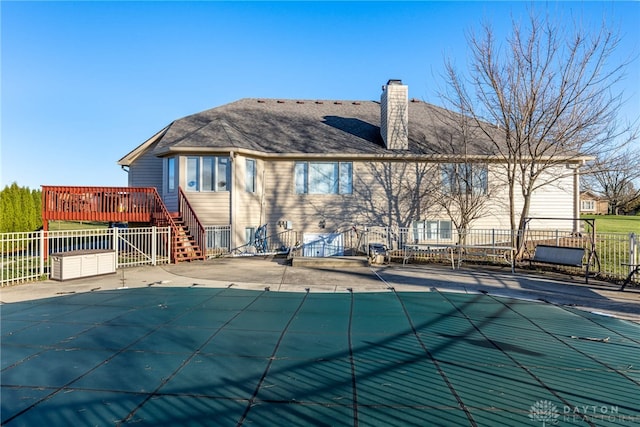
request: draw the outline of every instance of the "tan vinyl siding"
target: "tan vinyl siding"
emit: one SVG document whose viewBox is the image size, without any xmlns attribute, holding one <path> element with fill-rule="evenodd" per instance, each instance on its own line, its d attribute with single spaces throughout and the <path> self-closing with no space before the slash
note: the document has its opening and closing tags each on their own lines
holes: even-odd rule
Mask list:
<svg viewBox="0 0 640 427">
<path fill-rule="evenodd" d="M 184 192 L 204 225 L 232 225 L 232 248 L 245 243 L 245 229 L 267 224 L 267 235 L 274 235 L 285 230 L 278 222 L 290 221 L 295 231 L 303 233 L 325 233 L 346 229 L 354 225 L 385 225 L 391 223 L 396 226 L 410 227 L 413 220 L 450 220 L 446 212 L 431 200 L 416 205 L 414 193 L 423 191 L 430 186 L 441 188 L 441 165 L 437 163 L 419 163 L 403 161 L 370 162 L 353 161 L 352 194 L 295 194 L 295 160 L 256 159 L 256 184 L 254 193 L 246 191 L 246 156 L 236 155 L 232 162 L 232 178 L 229 192 Z M 572 182 L 571 170 L 561 168 L 554 172 L 565 175 L 539 190 L 532 201 L 530 216 L 572 218 Z M 490 165 L 488 179 L 490 188 L 485 215 L 473 222 L 472 229 L 506 229 L 510 227 L 508 203 L 508 187 L 501 178 L 499 165 Z M 183 188 L 185 179 L 184 156 L 180 162 L 180 181 Z M 571 221 L 560 222 L 551 226 L 566 229 L 572 227 Z M 518 200 L 518 210 L 522 203 L 521 194 Z"/>
<path fill-rule="evenodd" d="M 572 229 L 573 223 L 567 219 L 573 218 L 573 180 L 572 171 L 563 166 L 558 166 L 540 178 L 538 184 L 545 183 L 533 193 L 528 217 L 563 218 L 556 221 L 544 220 L 544 228 L 550 227 L 568 230 Z M 507 229 L 511 228 L 509 214 L 509 191 L 508 186 L 503 177 L 500 165 L 490 165 L 488 178 L 490 187 L 491 196 L 486 206 L 486 214 L 472 223 L 472 227 L 476 229 Z M 515 192 L 516 226 L 523 206 L 524 201 L 520 186 L 516 185 Z"/>
<path fill-rule="evenodd" d="M 185 192 L 186 197 L 201 221 L 205 225 L 223 225 L 230 224 L 230 192 Z"/>
<path fill-rule="evenodd" d="M 411 208 L 410 192 L 427 185 L 440 185 L 440 167 L 436 163 L 419 165 L 409 162 L 353 162 L 353 194 L 337 195 L 295 194 L 294 181 L 294 161 L 270 161 L 265 164 L 265 216 L 271 232 L 275 232 L 278 221 L 292 221 L 294 229 L 303 232 L 328 232 L 348 227 L 355 224 L 382 225 L 391 222 L 409 227 L 413 218 L 422 220 L 429 219 L 449 220 L 447 214 L 435 204 L 428 202 Z M 537 191 L 532 201 L 530 216 L 572 218 L 572 177 L 564 170 L 557 170 L 565 175 Z M 501 177 L 498 166 L 492 165 L 489 169 L 490 196 L 486 204 L 484 216 L 473 222 L 472 227 L 487 229 L 495 228 L 510 229 L 508 195 L 508 187 Z M 559 221 L 553 227 L 571 228 L 571 221 Z M 518 208 L 517 215 L 522 205 L 520 190 L 516 189 Z M 321 220 L 325 220 L 325 229 L 320 228 Z"/>
<path fill-rule="evenodd" d="M 337 195 L 295 194 L 294 181 L 294 161 L 274 161 L 266 164 L 265 179 L 265 211 L 267 215 L 267 222 L 271 225 L 275 225 L 279 221 L 292 221 L 294 230 L 303 230 L 307 232 L 327 232 L 353 223 L 353 216 L 350 210 L 354 199 L 353 195 Z M 322 219 L 326 222 L 325 229 L 320 228 L 319 224 Z"/>
<path fill-rule="evenodd" d="M 256 160 L 256 181 L 255 192 L 251 193 L 246 191 L 246 157 L 238 156 L 234 161 L 234 181 L 235 201 L 240 208 L 235 214 L 235 219 L 241 228 L 259 226 L 261 221 L 264 221 L 264 211 L 261 216 L 261 204 L 264 186 L 263 187 L 262 176 L 263 167 L 261 161 Z"/>
<path fill-rule="evenodd" d="M 558 220 L 548 220 L 535 222 L 531 222 L 531 228 L 548 228 L 564 230 L 571 230 L 573 227 L 573 222 L 569 220 L 574 218 L 573 203 L 574 199 L 572 170 L 559 166 L 552 171 L 556 178 L 552 180 L 547 177 L 549 183 L 538 189 L 534 193 L 532 197 L 529 217 L 534 218 L 553 218 Z"/>
<path fill-rule="evenodd" d="M 246 243 L 245 241 L 246 237 L 245 230 L 248 228 L 256 229 L 267 221 L 265 212 L 261 207 L 266 198 L 263 197 L 264 191 L 263 173 L 264 169 L 263 162 L 256 159 L 251 159 L 256 161 L 256 179 L 255 192 L 246 192 L 246 161 L 247 157 L 238 156 L 234 158 L 233 167 L 233 204 L 237 207 L 232 214 L 233 231 L 232 242 L 232 247 L 240 246 Z"/>
<path fill-rule="evenodd" d="M 309 232 L 326 232 L 342 229 L 354 225 L 383 225 L 391 222 L 395 225 L 409 226 L 412 215 L 427 216 L 426 207 L 415 207 L 410 211 L 412 201 L 407 186 L 417 186 L 416 176 L 421 175 L 424 185 L 431 185 L 434 165 L 420 165 L 417 171 L 415 163 L 397 162 L 378 163 L 364 162 L 353 162 L 353 194 L 296 194 L 294 186 L 294 161 L 274 161 L 267 163 L 266 181 L 266 209 L 269 224 L 274 224 L 280 221 L 292 221 L 294 229 Z M 431 214 L 438 216 L 443 215 L 431 207 Z M 324 230 L 319 225 L 324 219 L 325 225 Z"/>
<path fill-rule="evenodd" d="M 175 191 L 171 193 L 165 193 L 163 196 L 163 201 L 169 212 L 178 212 L 179 209 L 178 204 L 178 193 L 179 192 Z"/>
<path fill-rule="evenodd" d="M 161 195 L 162 188 L 163 168 L 163 160 L 151 154 L 150 151 L 148 151 L 139 157 L 130 165 L 128 175 L 128 186 L 133 187 L 155 187 Z"/>
<path fill-rule="evenodd" d="M 176 161 L 176 173 L 178 177 L 178 184 L 183 190 L 189 202 L 203 225 L 227 225 L 231 223 L 231 191 L 204 191 L 200 192 L 194 191 L 187 191 L 187 172 L 186 161 L 188 156 L 177 156 Z M 230 188 L 232 188 L 234 179 L 232 176 L 232 182 Z M 231 162 L 232 172 L 234 167 L 233 162 Z"/>
</svg>

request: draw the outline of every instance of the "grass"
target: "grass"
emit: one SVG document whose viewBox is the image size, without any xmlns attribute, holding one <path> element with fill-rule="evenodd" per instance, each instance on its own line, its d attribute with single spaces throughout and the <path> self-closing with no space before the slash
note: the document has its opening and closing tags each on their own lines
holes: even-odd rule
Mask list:
<svg viewBox="0 0 640 427">
<path fill-rule="evenodd" d="M 604 215 L 582 215 L 580 218 L 595 219 L 595 226 L 598 233 L 632 233 L 640 234 L 640 216 L 626 216 Z"/>
<path fill-rule="evenodd" d="M 65 230 L 63 231 L 70 230 L 93 229 L 100 229 L 108 227 L 108 223 L 103 222 L 85 221 L 49 221 L 49 230 L 52 231 Z"/>
<path fill-rule="evenodd" d="M 595 219 L 595 225 L 597 234 L 596 247 L 600 263 L 601 271 L 607 272 L 601 277 L 611 279 L 620 279 L 625 277 L 628 273 L 628 267 L 622 266 L 622 263 L 629 263 L 629 238 L 624 236 L 633 233 L 640 236 L 640 216 L 589 215 L 583 215 L 582 218 Z M 622 236 L 618 238 L 613 234 L 608 233 L 618 233 Z"/>
</svg>

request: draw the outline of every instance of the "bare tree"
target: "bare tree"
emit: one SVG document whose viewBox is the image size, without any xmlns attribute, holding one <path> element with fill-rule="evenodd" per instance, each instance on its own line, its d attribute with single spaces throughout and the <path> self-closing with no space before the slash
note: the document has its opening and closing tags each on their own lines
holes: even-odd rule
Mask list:
<svg viewBox="0 0 640 427">
<path fill-rule="evenodd" d="M 604 155 L 599 157 L 588 166 L 585 178 L 585 186 L 600 193 L 609 201 L 609 212 L 615 215 L 619 214 L 620 210 L 630 210 L 634 205 L 640 201 L 640 152 L 636 149 L 629 149 L 619 153 L 614 153 L 608 156 Z"/>
<path fill-rule="evenodd" d="M 465 244 L 466 234 L 473 222 L 486 214 L 486 206 L 489 199 L 488 174 L 488 168 L 486 164 L 466 162 L 462 163 L 448 163 L 442 165 L 442 185 L 438 193 L 437 202 L 447 214 L 457 230 L 460 244 Z"/>
<path fill-rule="evenodd" d="M 447 110 L 434 110 L 434 122 L 439 124 L 434 131 L 440 153 L 452 159 L 450 163 L 444 163 L 440 165 L 440 176 L 433 180 L 439 183 L 434 201 L 447 213 L 457 231 L 460 244 L 464 244 L 467 232 L 474 221 L 487 214 L 486 208 L 491 196 L 491 187 L 488 179 L 489 169 L 487 163 L 478 160 L 491 149 L 483 144 L 469 112 L 465 110 L 465 103 L 458 98 L 456 103 L 453 107 L 457 111 Z"/>
<path fill-rule="evenodd" d="M 471 34 L 468 39 L 471 51 L 471 63 L 468 79 L 456 69 L 451 60 L 446 63 L 447 89 L 440 94 L 447 105 L 461 106 L 474 120 L 476 126 L 491 143 L 504 168 L 505 183 L 508 187 L 511 229 L 523 230 L 529 213 L 532 195 L 542 187 L 578 172 L 565 167 L 570 163 L 579 164 L 609 149 L 631 126 L 618 126 L 615 115 L 623 101 L 622 93 L 615 92 L 616 84 L 623 76 L 627 62 L 621 63 L 613 61 L 612 55 L 621 40 L 605 26 L 590 34 L 578 27 L 570 33 L 565 26 L 555 25 L 549 17 L 531 12 L 525 24 L 512 20 L 511 34 L 504 44 L 498 41 L 490 25 L 484 25 L 479 34 Z M 519 211 L 516 192 L 520 192 L 522 202 Z"/>
<path fill-rule="evenodd" d="M 429 212 L 429 207 L 435 203 L 435 194 L 433 177 L 438 169 L 434 164 L 426 163 L 398 161 L 400 162 L 372 162 L 366 165 L 370 181 L 359 183 L 356 193 L 358 202 L 354 203 L 361 215 L 374 224 L 383 224 L 393 227 L 408 227 L 413 220 L 419 219 Z"/>
</svg>

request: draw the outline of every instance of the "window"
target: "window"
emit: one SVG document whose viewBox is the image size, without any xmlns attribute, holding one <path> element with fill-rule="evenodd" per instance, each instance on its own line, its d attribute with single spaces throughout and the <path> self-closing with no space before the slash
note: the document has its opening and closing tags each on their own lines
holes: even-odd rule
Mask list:
<svg viewBox="0 0 640 427">
<path fill-rule="evenodd" d="M 488 169 L 487 165 L 480 164 L 460 163 L 442 164 L 442 178 L 443 190 L 450 194 L 463 194 L 486 195 L 488 191 Z"/>
<path fill-rule="evenodd" d="M 254 243 L 255 235 L 255 227 L 246 227 L 245 230 L 245 244 L 247 245 L 251 245 Z"/>
<path fill-rule="evenodd" d="M 194 191 L 211 192 L 218 191 L 229 191 L 228 187 L 230 180 L 230 159 L 227 157 L 202 156 L 204 157 L 187 157 L 187 191 Z"/>
<path fill-rule="evenodd" d="M 166 187 L 168 192 L 172 192 L 175 191 L 175 157 L 169 157 L 171 158 L 167 158 L 167 187 Z"/>
<path fill-rule="evenodd" d="M 295 188 L 296 194 L 352 194 L 352 163 L 348 162 L 297 162 L 295 165 Z"/>
<path fill-rule="evenodd" d="M 422 220 L 420 221 L 414 221 L 412 225 L 413 231 L 413 236 L 415 241 L 438 240 L 451 240 L 452 236 L 452 223 L 448 220 Z"/>
<path fill-rule="evenodd" d="M 581 210 L 586 211 L 595 211 L 595 201 L 593 200 L 582 200 L 581 203 Z"/>
<path fill-rule="evenodd" d="M 245 179 L 245 190 L 251 193 L 255 193 L 256 189 L 256 161 L 252 159 L 246 159 L 246 165 L 245 170 L 246 168 Z"/>
</svg>

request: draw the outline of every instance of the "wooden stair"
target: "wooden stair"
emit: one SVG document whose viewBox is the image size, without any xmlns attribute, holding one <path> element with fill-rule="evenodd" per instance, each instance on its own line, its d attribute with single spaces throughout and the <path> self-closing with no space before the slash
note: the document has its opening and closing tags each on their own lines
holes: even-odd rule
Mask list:
<svg viewBox="0 0 640 427">
<path fill-rule="evenodd" d="M 171 228 L 171 260 L 176 262 L 206 259 L 206 241 L 205 230 L 181 188 L 179 188 L 179 213 L 170 213 L 155 187 L 85 187 L 63 186 L 42 186 L 42 215 L 44 231 L 48 230 L 48 221 L 55 220 L 94 221 L 109 222 L 124 222 L 150 225 Z"/>
<path fill-rule="evenodd" d="M 172 213 L 171 215 L 175 224 L 175 229 L 176 231 L 172 237 L 173 241 L 173 253 L 175 262 L 191 261 L 196 260 L 204 260 L 206 258 L 202 250 L 197 243 L 193 235 L 189 232 L 189 228 L 185 225 L 179 213 Z"/>
</svg>

